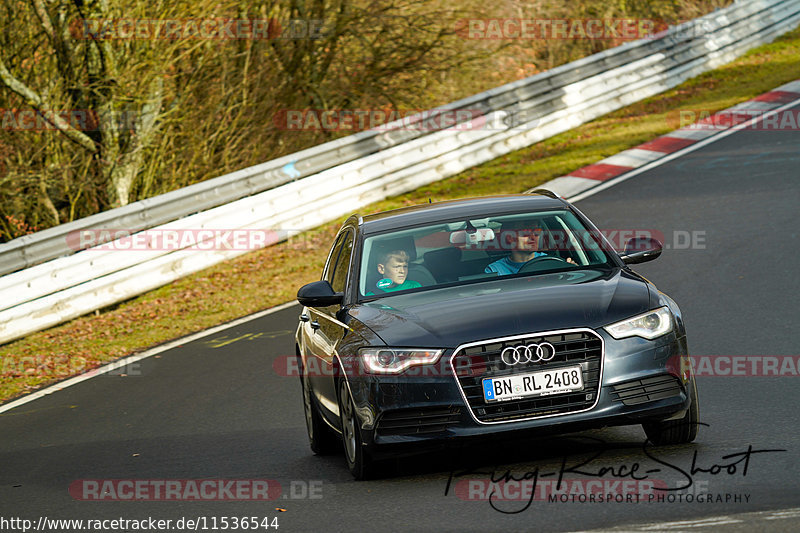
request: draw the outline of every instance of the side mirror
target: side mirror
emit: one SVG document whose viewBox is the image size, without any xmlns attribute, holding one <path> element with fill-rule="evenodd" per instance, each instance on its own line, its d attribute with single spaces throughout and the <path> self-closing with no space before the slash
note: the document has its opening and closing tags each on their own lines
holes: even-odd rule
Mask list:
<svg viewBox="0 0 800 533">
<path fill-rule="evenodd" d="M 302 306 L 311 307 L 325 307 L 333 305 L 342 304 L 343 300 L 343 293 L 339 293 L 335 292 L 329 282 L 325 280 L 321 280 L 304 285 L 298 290 L 297 299 Z"/>
<path fill-rule="evenodd" d="M 625 251 L 619 256 L 625 264 L 638 264 L 653 260 L 661 255 L 663 248 L 662 243 L 655 239 L 648 237 L 637 237 L 629 239 L 626 243 Z"/>
</svg>

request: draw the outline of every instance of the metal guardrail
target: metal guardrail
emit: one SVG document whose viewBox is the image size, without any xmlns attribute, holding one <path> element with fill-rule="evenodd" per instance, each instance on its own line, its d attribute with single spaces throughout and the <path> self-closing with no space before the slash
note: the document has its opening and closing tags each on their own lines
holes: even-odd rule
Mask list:
<svg viewBox="0 0 800 533">
<path fill-rule="evenodd" d="M 131 297 L 245 252 L 243 250 L 208 251 L 184 250 L 102 251 L 91 249 L 75 253 L 65 238 L 72 232 L 88 229 L 109 228 L 177 230 L 187 229 L 278 228 L 276 240 L 340 217 L 366 204 L 413 189 L 539 141 L 674 86 L 695 75 L 729 61 L 756 45 L 766 42 L 800 23 L 800 0 L 763 0 L 737 4 L 670 30 L 660 38 L 633 42 L 519 81 L 443 106 L 439 110 L 469 109 L 484 112 L 487 126 L 478 130 L 453 128 L 432 132 L 404 129 L 363 132 L 189 187 L 34 234 L 0 246 L 0 268 L 18 268 L 44 258 L 59 258 L 0 277 L 0 343 L 5 342 Z"/>
<path fill-rule="evenodd" d="M 123 228 L 135 231 L 149 228 L 282 185 L 425 135 L 426 132 L 400 129 L 390 130 L 388 126 L 384 131 L 365 131 L 326 143 L 258 165 L 161 195 L 15 239 L 0 245 L 0 275 L 6 274 L 76 252 L 67 244 L 67 235 L 84 229 Z M 558 97 L 558 89 L 676 46 L 689 44 L 699 40 L 682 37 L 682 33 L 695 34 L 711 33 L 727 17 L 736 19 L 756 13 L 768 4 L 777 5 L 790 2 L 743 2 L 729 8 L 675 28 L 662 39 L 647 39 L 625 44 L 534 76 L 481 93 L 438 108 L 441 112 L 468 108 L 486 114 L 499 110 L 506 110 L 516 115 L 532 114 L 542 116 L 552 111 L 566 108 L 568 104 Z"/>
</svg>

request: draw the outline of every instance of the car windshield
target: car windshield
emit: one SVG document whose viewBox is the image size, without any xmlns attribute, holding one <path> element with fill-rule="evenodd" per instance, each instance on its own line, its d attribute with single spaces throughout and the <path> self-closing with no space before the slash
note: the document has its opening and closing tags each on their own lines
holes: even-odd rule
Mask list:
<svg viewBox="0 0 800 533">
<path fill-rule="evenodd" d="M 609 259 L 598 243 L 598 239 L 569 209 L 536 212 L 508 214 L 477 219 L 461 220 L 383 233 L 365 238 L 361 258 L 359 281 L 359 296 L 366 298 L 387 296 L 394 293 L 494 280 L 505 277 L 518 277 L 609 265 Z"/>
</svg>

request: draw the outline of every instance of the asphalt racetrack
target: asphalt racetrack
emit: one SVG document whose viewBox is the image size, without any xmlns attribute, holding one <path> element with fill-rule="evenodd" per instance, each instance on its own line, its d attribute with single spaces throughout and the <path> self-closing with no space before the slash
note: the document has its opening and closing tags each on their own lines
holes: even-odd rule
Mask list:
<svg viewBox="0 0 800 533">
<path fill-rule="evenodd" d="M 450 449 L 446 452 L 403 458 L 387 465 L 384 479 L 356 483 L 347 472 L 342 454 L 316 458 L 308 448 L 299 379 L 280 375 L 280 359 L 294 353 L 293 340 L 299 305 L 185 344 L 112 373 L 102 375 L 0 414 L 0 519 L 23 518 L 39 526 L 39 519 L 170 519 L 173 529 L 179 519 L 199 520 L 196 530 L 207 530 L 246 517 L 279 525 L 279 532 L 350 531 L 564 531 L 646 527 L 685 530 L 794 530 L 800 504 L 800 458 L 798 350 L 800 247 L 797 218 L 800 204 L 800 131 L 740 131 L 576 203 L 603 230 L 650 229 L 660 232 L 669 248 L 654 262 L 634 267 L 680 304 L 687 325 L 691 355 L 706 360 L 706 373 L 757 374 L 766 358 L 779 361 L 780 376 L 700 375 L 701 429 L 695 444 L 643 450 L 644 432 L 637 426 Z M 74 488 L 86 480 L 254 480 L 269 480 L 271 501 L 83 501 Z M 511 491 L 508 499 L 489 495 L 488 479 L 532 477 L 537 471 L 541 477 L 532 501 Z M 561 470 L 569 491 L 566 500 L 547 501 Z M 652 491 L 629 475 L 636 469 L 655 485 L 680 490 Z M 613 501 L 591 502 L 581 496 L 598 489 L 597 481 Z M 639 501 L 614 501 L 615 494 L 639 494 Z M 15 530 L 9 521 L 0 530 Z M 734 371 L 735 358 L 745 361 Z"/>
</svg>

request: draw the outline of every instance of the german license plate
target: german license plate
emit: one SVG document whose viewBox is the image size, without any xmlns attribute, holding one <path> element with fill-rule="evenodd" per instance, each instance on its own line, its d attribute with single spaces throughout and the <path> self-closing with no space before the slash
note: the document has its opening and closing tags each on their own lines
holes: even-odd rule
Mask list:
<svg viewBox="0 0 800 533">
<path fill-rule="evenodd" d="M 582 372 L 580 365 L 537 372 L 511 375 L 502 377 L 482 379 L 484 398 L 486 402 L 491 402 L 517 399 L 527 397 L 545 396 L 570 392 L 583 389 Z"/>
</svg>

